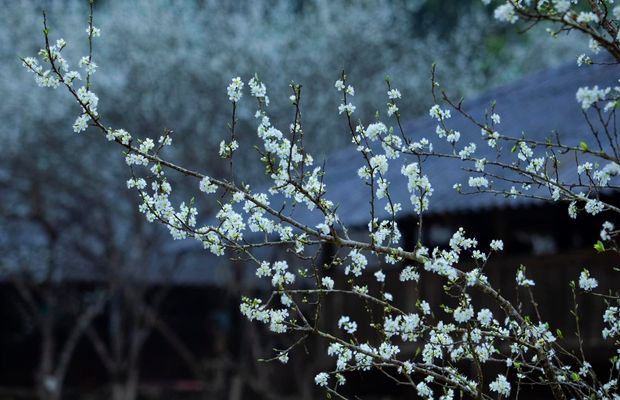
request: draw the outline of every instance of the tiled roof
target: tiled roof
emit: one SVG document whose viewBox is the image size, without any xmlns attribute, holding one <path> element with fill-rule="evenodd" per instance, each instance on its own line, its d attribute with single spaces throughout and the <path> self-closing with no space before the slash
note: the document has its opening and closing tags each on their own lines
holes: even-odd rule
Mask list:
<svg viewBox="0 0 620 400">
<path fill-rule="evenodd" d="M 582 86 L 616 86 L 620 76 L 617 65 L 578 66 L 573 62 L 557 68 L 549 69 L 526 77 L 517 81 L 488 91 L 471 101 L 464 99 L 463 108 L 479 121 L 484 121 L 485 110 L 489 110 L 491 101 L 496 101 L 496 112 L 501 115 L 501 123 L 497 128 L 502 134 L 519 137 L 522 133 L 527 138 L 543 141 L 557 133 L 564 144 L 577 145 L 584 139 L 589 143 L 593 141 L 587 121 L 575 96 L 577 89 Z M 452 187 L 453 183 L 461 183 L 466 189 L 468 177 L 473 175 L 462 168 L 474 165 L 443 158 L 427 158 L 423 164 L 423 172 L 428 175 L 434 190 L 431 200 L 430 213 L 461 212 L 486 208 L 515 206 L 533 202 L 525 198 L 512 199 L 489 194 L 458 195 Z M 327 186 L 327 198 L 337 204 L 339 217 L 348 226 L 360 226 L 369 220 L 368 188 L 357 175 L 357 169 L 364 164 L 361 155 L 351 146 L 327 156 L 325 167 L 326 171 L 324 182 Z M 497 159 L 497 153 L 482 140 L 480 128 L 452 110 L 452 118 L 448 120 L 448 127 L 460 131 L 461 135 L 457 150 L 462 148 L 471 141 L 477 144 L 476 156 Z M 438 139 L 435 132 L 436 122 L 427 115 L 405 124 L 405 133 L 415 140 L 425 137 L 433 142 L 436 150 L 452 152 L 443 139 Z M 400 170 L 403 161 L 392 162 L 386 178 L 391 181 L 390 191 L 393 201 L 402 203 L 405 212 L 413 212 L 405 179 Z M 318 213 L 309 213 L 299 207 L 300 211 L 294 212 L 295 218 L 312 226 L 323 220 Z M 559 172 L 567 177 L 575 171 L 574 161 L 564 169 Z M 511 154 L 510 149 L 504 149 L 501 160 L 516 160 L 515 154 Z M 388 217 L 381 204 L 376 210 L 379 217 Z M 506 183 L 496 182 L 496 188 L 506 188 Z"/>
</svg>

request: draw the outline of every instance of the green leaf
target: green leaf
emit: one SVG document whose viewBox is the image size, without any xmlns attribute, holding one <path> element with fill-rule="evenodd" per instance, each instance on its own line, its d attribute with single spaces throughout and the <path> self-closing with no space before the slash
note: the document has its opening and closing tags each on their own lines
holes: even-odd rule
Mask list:
<svg viewBox="0 0 620 400">
<path fill-rule="evenodd" d="M 561 339 L 563 339 L 563 335 L 560 329 L 556 329 L 556 336 L 557 336 Z"/>
<path fill-rule="evenodd" d="M 579 382 L 581 378 L 580 377 L 577 372 L 572 372 L 571 377 L 571 379 L 575 382 Z"/>
<path fill-rule="evenodd" d="M 587 143 L 586 143 L 582 141 L 581 143 L 580 141 L 579 147 L 583 152 L 588 151 L 588 147 Z"/>
<path fill-rule="evenodd" d="M 605 251 L 606 250 L 603 242 L 599 240 L 595 243 L 593 247 L 599 253 L 601 253 Z"/>
</svg>

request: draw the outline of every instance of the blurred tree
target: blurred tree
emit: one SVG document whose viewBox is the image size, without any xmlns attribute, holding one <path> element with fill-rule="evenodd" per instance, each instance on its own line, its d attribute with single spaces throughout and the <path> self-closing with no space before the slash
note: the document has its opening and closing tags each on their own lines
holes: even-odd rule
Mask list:
<svg viewBox="0 0 620 400">
<path fill-rule="evenodd" d="M 107 101 L 99 107 L 116 123 L 136 132 L 152 134 L 166 127 L 174 130 L 178 156 L 191 165 L 205 165 L 206 154 L 217 146 L 228 122 L 221 83 L 236 75 L 247 78 L 256 73 L 270 78 L 266 81 L 273 99 L 286 99 L 291 89 L 277 76 L 285 76 L 303 85 L 305 95 L 313 104 L 303 116 L 305 130 L 313 138 L 310 150 L 324 154 L 334 147 L 348 141 L 344 126 L 336 121 L 327 121 L 320 116 L 337 107 L 337 101 L 325 89 L 333 85 L 334 71 L 346 69 L 352 78 L 364 78 L 358 91 L 365 96 L 356 100 L 359 114 L 372 116 L 376 106 L 372 102 L 385 91 L 383 76 L 399 76 L 398 84 L 409 103 L 404 105 L 415 114 L 428 108 L 427 90 L 430 63 L 440 63 L 440 78 L 449 79 L 453 87 L 465 95 L 557 62 L 568 49 L 573 49 L 581 42 L 560 37 L 555 45 L 545 49 L 545 57 L 532 57 L 542 51 L 540 34 L 526 34 L 509 44 L 504 40 L 509 33 L 489 18 L 487 11 L 474 1 L 455 2 L 449 9 L 431 0 L 350 2 L 346 0 L 262 1 L 243 1 L 226 3 L 210 0 L 175 3 L 163 0 L 141 1 L 97 4 L 96 24 L 106 33 L 97 43 L 95 61 L 102 69 L 95 81 L 95 90 Z M 35 110 L 45 107 L 48 119 L 60 121 L 67 106 L 22 92 L 23 80 L 28 78 L 16 62 L 0 65 L 3 75 L 15 77 L 2 83 L 11 100 L 0 106 L 0 111 L 10 127 L 2 136 L 13 138 L 37 132 L 37 112 L 31 113 L 33 120 L 25 120 L 22 107 Z M 0 35 L 0 51 L 7 60 L 35 49 L 35 38 L 25 33 L 39 29 L 40 11 L 29 2 L 4 2 L 2 18 L 6 32 Z M 63 22 L 59 33 L 71 41 L 85 23 L 85 5 L 62 1 L 38 3 Z M 239 131 L 246 144 L 241 153 L 252 151 L 253 132 L 251 115 L 242 114 Z M 272 107 L 276 110 L 275 119 L 289 118 L 285 107 Z M 216 175 L 226 164 L 209 163 Z M 67 124 L 54 127 L 60 133 L 68 130 Z M 130 121 L 122 111 L 132 109 Z M 87 44 L 85 36 L 78 43 Z"/>
</svg>

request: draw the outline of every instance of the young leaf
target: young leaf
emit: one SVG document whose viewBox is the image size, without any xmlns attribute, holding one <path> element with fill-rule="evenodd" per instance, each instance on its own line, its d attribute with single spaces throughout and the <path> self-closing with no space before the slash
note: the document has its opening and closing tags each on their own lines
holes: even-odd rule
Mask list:
<svg viewBox="0 0 620 400">
<path fill-rule="evenodd" d="M 605 251 L 606 250 L 603 242 L 599 240 L 593 246 L 595 250 L 599 253 L 601 253 Z"/>
</svg>

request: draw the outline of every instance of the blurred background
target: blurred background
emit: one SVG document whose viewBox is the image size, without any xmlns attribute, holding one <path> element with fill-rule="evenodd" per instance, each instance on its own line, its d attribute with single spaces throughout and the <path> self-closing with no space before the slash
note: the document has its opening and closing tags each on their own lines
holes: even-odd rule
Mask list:
<svg viewBox="0 0 620 400">
<path fill-rule="evenodd" d="M 46 9 L 52 38 L 66 38 L 68 59 L 76 61 L 87 52 L 88 2 L 63 0 L 34 1 L 0 0 L 0 233 L 0 399 L 82 399 L 314 398 L 313 378 L 319 364 L 303 357 L 288 366 L 267 366 L 256 359 L 270 357 L 278 339 L 241 320 L 238 311 L 240 294 L 261 289 L 243 280 L 243 266 L 223 263 L 196 253 L 193 247 L 174 243 L 159 226 L 146 223 L 137 210 L 138 198 L 125 187 L 129 175 L 120 150 L 90 130 L 78 135 L 70 129 L 79 107 L 61 90 L 39 89 L 17 58 L 34 55 L 43 44 L 41 11 Z M 289 101 L 291 80 L 302 85 L 303 123 L 308 150 L 322 159 L 351 140 L 337 109 L 341 99 L 332 86 L 344 68 L 355 89 L 356 116 L 368 121 L 386 103 L 386 75 L 403 94 L 402 118 L 410 121 L 426 113 L 430 105 L 430 67 L 437 62 L 439 81 L 455 95 L 472 97 L 488 89 L 572 60 L 586 46 L 581 38 L 563 35 L 551 40 L 539 26 L 519 33 L 514 27 L 497 24 L 479 0 L 446 1 L 256 0 L 223 1 L 99 0 L 95 3 L 95 24 L 103 34 L 94 41 L 94 62 L 98 65 L 93 88 L 101 99 L 99 109 L 108 125 L 125 129 L 139 137 L 159 137 L 166 128 L 173 130 L 173 149 L 166 155 L 178 163 L 218 177 L 227 174 L 228 163 L 217 158 L 218 142 L 227 137 L 230 108 L 225 89 L 232 76 L 241 76 L 245 81 L 257 73 L 268 87 L 271 119 L 282 127 L 291 123 L 294 113 Z M 241 146 L 236 159 L 238 175 L 247 182 L 261 183 L 262 169 L 253 150 L 255 131 L 252 107 L 241 107 L 237 132 Z M 176 186 L 176 197 L 186 199 L 197 187 L 194 183 Z"/>
</svg>

